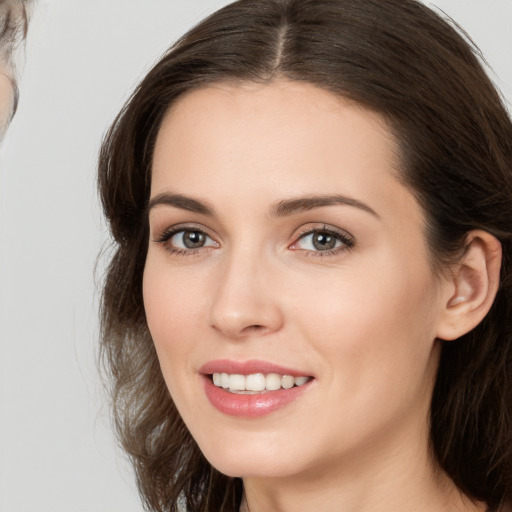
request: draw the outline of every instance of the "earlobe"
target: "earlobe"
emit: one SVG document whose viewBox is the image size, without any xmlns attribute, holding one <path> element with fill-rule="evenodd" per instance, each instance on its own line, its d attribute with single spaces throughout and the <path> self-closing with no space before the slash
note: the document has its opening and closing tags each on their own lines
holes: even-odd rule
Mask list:
<svg viewBox="0 0 512 512">
<path fill-rule="evenodd" d="M 465 251 L 459 262 L 454 266 L 448 279 L 447 294 L 444 299 L 443 310 L 438 328 L 437 338 L 447 340 L 453 340 L 467 333 L 479 324 L 490 310 L 499 287 L 499 280 L 501 264 L 501 244 L 493 235 L 481 230 L 474 230 L 467 235 Z"/>
</svg>

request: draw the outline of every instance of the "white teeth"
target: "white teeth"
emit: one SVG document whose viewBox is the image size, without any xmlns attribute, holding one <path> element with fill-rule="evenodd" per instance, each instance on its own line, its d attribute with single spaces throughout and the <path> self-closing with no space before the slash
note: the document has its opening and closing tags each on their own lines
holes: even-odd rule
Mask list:
<svg viewBox="0 0 512 512">
<path fill-rule="evenodd" d="M 294 382 L 296 386 L 300 386 L 306 383 L 309 379 L 308 377 L 295 377 L 294 380 Z"/>
<path fill-rule="evenodd" d="M 250 393 L 268 391 L 274 391 L 282 388 L 286 389 L 290 389 L 294 386 L 302 386 L 310 380 L 310 377 L 300 376 L 302 377 L 295 377 L 288 375 L 281 375 L 274 373 L 267 374 L 257 373 L 248 375 L 221 373 L 214 373 L 212 376 L 214 385 L 221 388 L 227 389 L 231 392 L 246 392 Z"/>
<path fill-rule="evenodd" d="M 278 374 L 268 374 L 266 377 L 266 389 L 270 391 L 275 390 L 277 390 L 281 388 L 281 376 Z"/>
<path fill-rule="evenodd" d="M 246 379 L 245 375 L 231 374 L 228 379 L 229 385 L 229 390 L 232 391 L 241 391 L 246 389 Z"/>
<path fill-rule="evenodd" d="M 255 374 L 246 375 L 246 385 L 245 389 L 249 391 L 261 391 L 265 390 L 266 382 L 265 374 L 260 373 Z"/>
<path fill-rule="evenodd" d="M 287 375 L 283 376 L 281 380 L 281 384 L 284 389 L 289 389 L 293 387 L 295 383 L 295 380 L 293 376 L 292 376 Z"/>
</svg>

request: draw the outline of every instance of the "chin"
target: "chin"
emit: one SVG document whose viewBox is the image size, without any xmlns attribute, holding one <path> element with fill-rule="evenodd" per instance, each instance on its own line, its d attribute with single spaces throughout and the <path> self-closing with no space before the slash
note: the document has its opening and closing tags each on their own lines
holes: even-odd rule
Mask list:
<svg viewBox="0 0 512 512">
<path fill-rule="evenodd" d="M 294 473 L 288 465 L 281 462 L 274 465 L 273 466 L 271 461 L 267 464 L 266 462 L 253 460 L 247 461 L 223 460 L 217 460 L 210 462 L 214 468 L 223 474 L 230 477 L 251 478 L 279 478 L 291 476 Z"/>
<path fill-rule="evenodd" d="M 210 442 L 200 448 L 203 453 L 212 466 L 223 474 L 232 477 L 272 478 L 289 476 L 297 471 L 301 465 L 296 454 L 303 454 L 300 446 L 295 446 L 291 443 L 283 441 L 264 441 L 258 440 L 248 441 L 247 436 L 240 444 L 233 440 L 222 443 L 214 443 Z M 287 450 L 282 450 L 285 445 Z"/>
</svg>

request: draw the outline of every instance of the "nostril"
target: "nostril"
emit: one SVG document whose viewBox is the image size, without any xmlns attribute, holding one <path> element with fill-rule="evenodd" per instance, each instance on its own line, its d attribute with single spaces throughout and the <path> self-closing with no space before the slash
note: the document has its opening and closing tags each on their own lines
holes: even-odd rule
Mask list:
<svg viewBox="0 0 512 512">
<path fill-rule="evenodd" d="M 260 331 L 264 329 L 264 327 L 263 325 L 255 324 L 256 325 L 251 325 L 244 328 L 243 331 L 247 332 L 256 331 Z"/>
</svg>

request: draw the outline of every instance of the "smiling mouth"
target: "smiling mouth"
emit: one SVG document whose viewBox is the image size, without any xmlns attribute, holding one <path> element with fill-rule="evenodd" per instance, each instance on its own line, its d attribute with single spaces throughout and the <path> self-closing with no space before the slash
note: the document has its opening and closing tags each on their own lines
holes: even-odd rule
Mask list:
<svg viewBox="0 0 512 512">
<path fill-rule="evenodd" d="M 271 391 L 286 390 L 304 385 L 312 379 L 312 377 L 306 376 L 299 376 L 283 375 L 275 373 L 264 374 L 262 373 L 257 373 L 246 375 L 222 373 L 213 373 L 208 376 L 215 386 L 223 389 L 231 393 L 240 394 L 262 394 Z"/>
</svg>

